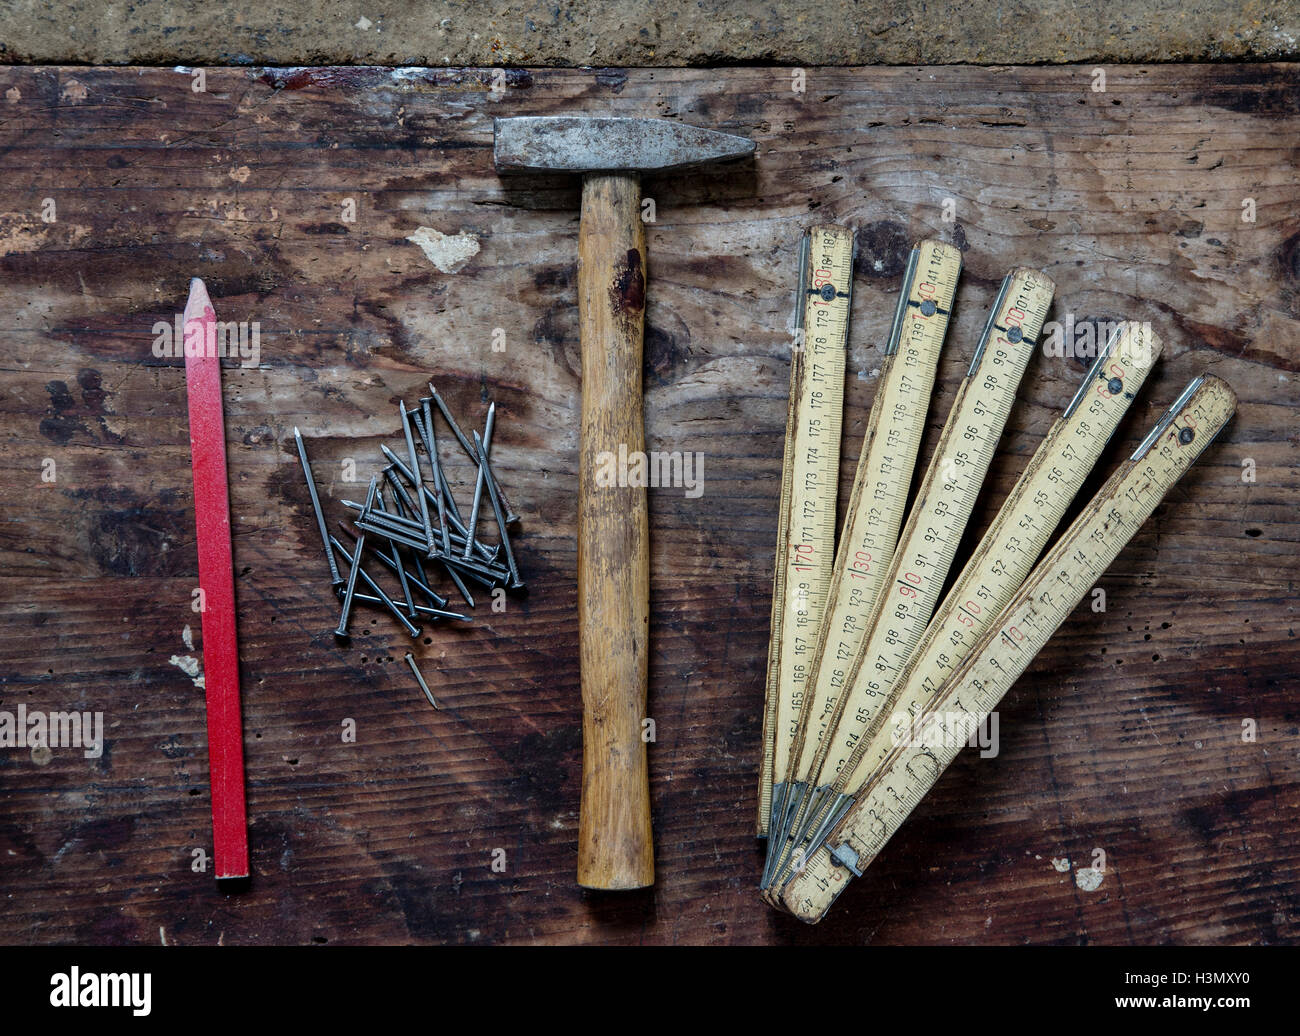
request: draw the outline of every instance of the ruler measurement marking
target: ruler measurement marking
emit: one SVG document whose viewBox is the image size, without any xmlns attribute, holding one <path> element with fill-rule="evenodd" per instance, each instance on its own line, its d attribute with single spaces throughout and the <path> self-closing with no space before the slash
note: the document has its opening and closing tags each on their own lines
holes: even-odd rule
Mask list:
<svg viewBox="0 0 1300 1036">
<path fill-rule="evenodd" d="M 759 837 L 767 835 L 772 804 L 780 690 L 781 652 L 784 636 L 784 617 L 787 568 L 782 559 L 788 545 L 790 509 L 793 495 L 795 443 L 798 418 L 796 402 L 801 391 L 804 352 L 797 341 L 791 355 L 787 418 L 782 465 L 776 553 L 771 607 L 769 651 L 764 696 L 763 730 L 756 832 Z M 809 241 L 806 237 L 801 244 L 796 295 L 798 304 L 794 320 L 796 332 L 803 335 L 806 300 L 800 291 L 806 283 Z"/>
<path fill-rule="evenodd" d="M 774 645 L 769 657 L 777 663 L 775 715 L 770 726 L 772 738 L 770 752 L 765 739 L 765 762 L 770 753 L 771 768 L 762 795 L 770 816 L 772 787 L 783 782 L 788 763 L 788 747 L 797 730 L 804 703 L 808 664 L 821 618 L 833 555 L 840 436 L 852 269 L 853 243 L 852 233 L 838 226 L 813 227 L 806 240 L 807 265 L 801 287 L 806 299 L 802 324 L 805 346 L 806 379 L 791 396 L 787 435 L 793 435 L 793 452 L 787 454 L 790 486 L 789 533 L 780 547 L 795 581 L 773 588 L 782 595 L 780 627 L 773 625 L 773 635 L 781 638 L 784 646 Z"/>
</svg>

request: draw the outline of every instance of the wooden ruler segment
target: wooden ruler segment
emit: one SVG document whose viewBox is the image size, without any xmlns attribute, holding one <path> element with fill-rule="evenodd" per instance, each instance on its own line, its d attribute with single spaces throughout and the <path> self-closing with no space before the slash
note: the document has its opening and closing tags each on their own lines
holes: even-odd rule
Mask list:
<svg viewBox="0 0 1300 1036">
<path fill-rule="evenodd" d="M 1051 428 L 1003 504 L 994 521 L 935 614 L 888 700 L 884 703 L 850 763 L 844 789 L 850 795 L 862 786 L 892 748 L 894 731 L 915 719 L 1024 581 L 1145 380 L 1163 345 L 1147 324 L 1126 321 L 1098 355 L 1069 406 Z"/>
<path fill-rule="evenodd" d="M 767 837 L 772 803 L 774 757 L 776 749 L 776 730 L 780 683 L 780 658 L 782 619 L 784 611 L 787 567 L 782 561 L 784 548 L 788 540 L 788 518 L 793 465 L 795 407 L 791 404 L 788 409 L 786 434 L 784 440 L 781 492 L 778 516 L 778 528 L 771 608 L 769 650 L 765 686 L 762 758 L 756 832 L 759 838 Z M 802 348 L 792 350 L 789 401 L 797 398 L 802 362 Z M 798 312 L 802 314 L 803 266 L 801 258 L 799 282 L 800 302 Z M 802 315 L 795 318 L 795 328 L 802 335 Z"/>
<path fill-rule="evenodd" d="M 1229 385 L 1208 373 L 1192 381 L 1129 459 L 1117 470 L 1049 552 L 919 717 L 913 736 L 895 745 L 825 842 L 781 891 L 781 904 L 800 919 L 815 924 L 850 881 L 872 861 L 1059 626 L 1065 621 L 1171 489 L 1229 420 L 1237 402 Z"/>
<path fill-rule="evenodd" d="M 835 519 L 847 338 L 851 300 L 854 236 L 850 229 L 833 225 L 813 227 L 803 240 L 800 267 L 801 338 L 792 353 L 792 376 L 787 427 L 787 450 L 782 478 L 782 516 L 777 523 L 783 533 L 777 546 L 773 609 L 779 616 L 769 651 L 768 688 L 764 728 L 764 774 L 759 797 L 769 804 L 768 816 L 780 807 L 790 750 L 797 726 L 829 584 L 834 551 Z"/>
<path fill-rule="evenodd" d="M 807 683 L 809 691 L 790 756 L 799 763 L 786 775 L 795 782 L 786 795 L 786 815 L 802 801 L 813 750 L 824 739 L 827 722 L 863 643 L 868 618 L 896 545 L 931 397 L 937 365 L 949 321 L 961 267 L 961 253 L 957 248 L 934 240 L 922 240 L 911 252 L 882 364 L 836 556 L 825 611 Z"/>
</svg>

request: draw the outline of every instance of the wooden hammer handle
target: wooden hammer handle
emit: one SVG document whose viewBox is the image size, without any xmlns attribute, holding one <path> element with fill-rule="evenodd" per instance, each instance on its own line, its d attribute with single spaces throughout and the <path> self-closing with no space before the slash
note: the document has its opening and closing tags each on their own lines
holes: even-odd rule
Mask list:
<svg viewBox="0 0 1300 1036">
<path fill-rule="evenodd" d="M 587 174 L 584 180 L 579 237 L 578 289 L 582 378 L 578 530 L 578 597 L 581 681 L 583 704 L 583 781 L 580 806 L 578 884 L 595 889 L 635 889 L 653 884 L 654 872 L 646 745 L 642 732 L 646 711 L 649 610 L 648 519 L 644 487 L 621 477 L 644 449 L 642 362 L 645 292 L 645 248 L 638 177 L 630 174 Z"/>
</svg>

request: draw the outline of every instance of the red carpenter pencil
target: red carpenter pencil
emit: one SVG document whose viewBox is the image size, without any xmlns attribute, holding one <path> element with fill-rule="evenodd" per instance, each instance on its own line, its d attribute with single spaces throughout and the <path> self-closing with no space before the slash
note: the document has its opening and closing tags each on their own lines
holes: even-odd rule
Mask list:
<svg viewBox="0 0 1300 1036">
<path fill-rule="evenodd" d="M 244 782 L 242 730 L 229 505 L 219 357 L 216 353 L 216 315 L 202 280 L 193 278 L 184 316 L 186 368 L 202 622 L 202 634 L 216 878 L 220 880 L 250 876 Z"/>
</svg>

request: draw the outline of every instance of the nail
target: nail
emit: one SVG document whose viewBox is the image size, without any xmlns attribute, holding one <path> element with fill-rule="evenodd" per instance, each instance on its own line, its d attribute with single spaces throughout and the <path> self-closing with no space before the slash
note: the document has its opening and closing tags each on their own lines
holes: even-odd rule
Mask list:
<svg viewBox="0 0 1300 1036">
<path fill-rule="evenodd" d="M 456 557 L 455 553 L 449 554 L 437 550 L 432 554 L 428 553 L 425 545 L 423 528 L 419 522 L 391 512 L 371 511 L 368 516 L 362 517 L 364 505 L 344 498 L 340 503 L 358 513 L 354 521 L 365 525 L 366 531 L 385 536 L 390 532 L 396 533 L 403 543 L 418 548 L 425 557 L 436 560 Z M 487 568 L 500 567 L 497 560 L 499 548 L 495 547 L 481 552 L 481 559 L 466 559 L 471 563 Z M 457 549 L 462 548 L 467 540 L 458 533 L 450 533 L 449 538 L 451 546 Z"/>
<path fill-rule="evenodd" d="M 358 519 L 363 520 L 409 532 L 413 534 L 423 535 L 423 527 L 421 523 L 415 520 L 386 511 L 372 510 L 370 514 L 362 519 L 362 508 L 355 501 L 345 500 L 341 502 L 347 507 L 358 512 Z"/>
<path fill-rule="evenodd" d="M 447 530 L 446 510 L 441 487 L 446 480 L 441 470 L 437 439 L 432 417 L 431 400 L 426 397 L 421 399 L 421 409 L 422 419 L 420 423 L 435 475 L 435 481 L 439 489 L 436 502 L 441 526 L 444 548 L 449 554 L 451 549 Z"/>
<path fill-rule="evenodd" d="M 445 566 L 453 566 L 459 571 L 490 587 L 508 584 L 510 573 L 505 567 L 480 565 L 476 562 L 457 557 L 440 559 Z"/>
<path fill-rule="evenodd" d="M 444 550 L 450 552 L 450 544 L 448 540 L 446 510 L 443 487 L 445 480 L 441 470 L 436 435 L 433 427 L 429 399 L 421 399 L 421 412 L 413 413 L 413 419 L 420 434 L 430 460 L 434 486 L 434 497 L 443 539 Z"/>
<path fill-rule="evenodd" d="M 474 459 L 472 448 L 452 416 L 444 401 L 438 395 L 435 387 L 429 382 L 431 397 L 438 407 L 458 441 L 470 459 Z M 441 465 L 440 464 L 437 473 L 446 500 L 447 508 L 461 524 L 462 532 L 464 531 L 463 521 Z M 430 419 L 430 435 L 433 435 L 432 421 Z"/>
<path fill-rule="evenodd" d="M 443 609 L 431 608 L 425 608 L 425 612 L 440 618 L 455 619 L 469 623 L 473 621 L 472 617 L 464 614 Z"/>
<path fill-rule="evenodd" d="M 452 496 L 439 460 L 436 433 L 433 429 L 431 411 L 427 423 L 419 412 L 412 410 L 412 420 L 426 448 L 426 452 L 430 458 L 433 475 L 433 497 L 439 510 L 440 520 L 445 524 L 443 516 L 444 508 L 451 508 L 459 521 L 460 515 Z"/>
<path fill-rule="evenodd" d="M 383 469 L 384 476 L 389 482 L 396 496 L 411 515 L 418 514 L 418 508 L 399 478 L 396 472 L 395 465 L 390 464 Z"/>
<path fill-rule="evenodd" d="M 407 445 L 411 469 L 414 474 L 414 485 L 420 505 L 420 513 L 426 536 L 428 553 L 432 553 L 434 549 L 433 535 L 428 513 L 427 502 L 420 490 L 422 486 L 422 479 L 411 430 L 411 425 L 408 419 L 404 401 L 399 401 L 401 419 Z"/>
<path fill-rule="evenodd" d="M 353 523 L 364 533 L 372 534 L 418 550 L 424 550 L 424 543 L 423 534 L 418 532 L 408 533 L 390 526 L 380 524 L 367 520 L 356 518 Z"/>
<path fill-rule="evenodd" d="M 476 455 L 472 446 L 453 418 L 446 404 L 430 381 L 429 386 L 432 399 L 436 404 L 464 451 L 472 460 L 477 461 Z"/>
<path fill-rule="evenodd" d="M 335 636 L 341 639 L 346 639 L 348 635 L 347 628 L 357 579 L 361 569 L 360 561 L 365 542 L 365 535 L 363 531 L 357 537 L 354 553 L 350 561 L 350 567 L 339 621 L 335 631 Z M 377 487 L 376 477 L 372 476 L 369 487 L 366 505 L 367 510 L 373 505 Z"/>
<path fill-rule="evenodd" d="M 486 473 L 488 490 L 499 529 L 502 547 L 505 551 L 507 564 L 512 578 L 510 589 L 522 589 L 525 585 L 520 577 L 511 546 L 495 477 L 488 457 L 484 455 L 482 468 Z M 475 440 L 481 444 L 476 431 Z"/>
<path fill-rule="evenodd" d="M 470 519 L 468 526 L 467 539 L 463 554 L 465 559 L 469 559 L 474 543 L 474 538 L 484 485 L 485 475 L 483 460 L 490 454 L 491 440 L 495 414 L 495 402 L 489 408 L 482 440 L 482 454 L 478 465 L 478 469 Z"/>
<path fill-rule="evenodd" d="M 418 614 L 433 618 L 459 619 L 468 622 L 473 622 L 472 617 L 458 613 L 424 605 L 415 605 Z M 385 605 L 385 601 L 381 598 L 358 590 L 354 595 L 354 602 L 375 605 Z"/>
<path fill-rule="evenodd" d="M 295 426 L 294 433 L 297 449 L 305 479 L 308 487 L 311 501 L 329 566 L 332 587 L 337 588 L 343 586 L 344 582 L 331 549 L 328 543 L 328 532 L 317 491 L 302 437 L 299 429 Z"/>
<path fill-rule="evenodd" d="M 415 676 L 421 689 L 430 703 L 437 710 L 441 710 L 428 686 L 419 670 L 414 658 L 410 652 L 407 652 L 405 656 L 407 662 Z"/>
<path fill-rule="evenodd" d="M 456 569 L 449 565 L 443 564 L 446 570 L 448 575 L 467 604 L 472 608 L 476 607 L 474 599 Z"/>
</svg>

